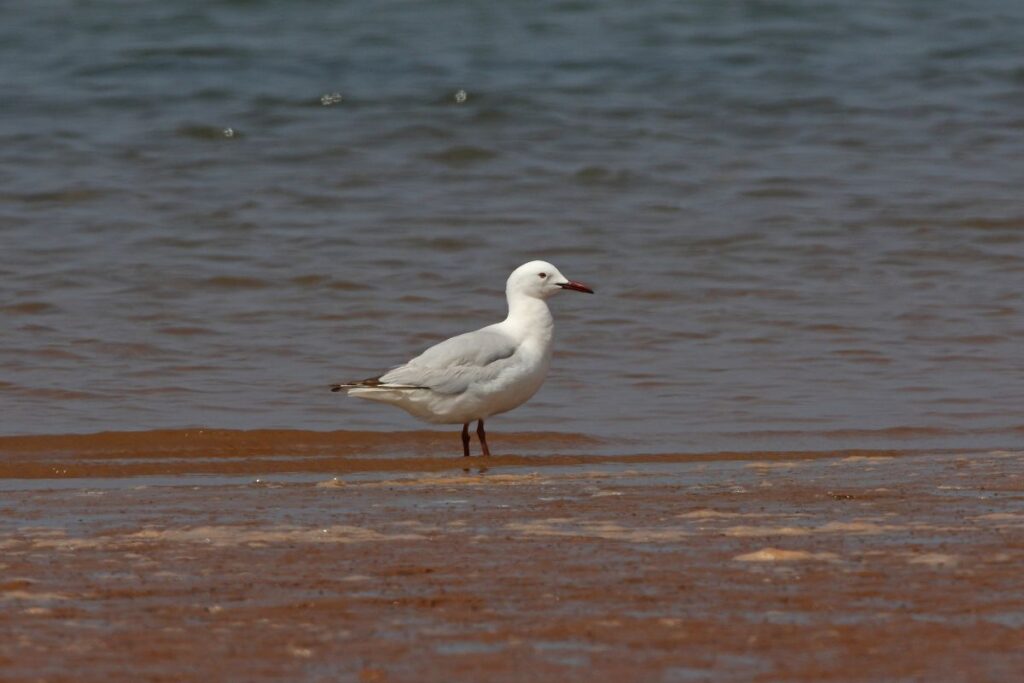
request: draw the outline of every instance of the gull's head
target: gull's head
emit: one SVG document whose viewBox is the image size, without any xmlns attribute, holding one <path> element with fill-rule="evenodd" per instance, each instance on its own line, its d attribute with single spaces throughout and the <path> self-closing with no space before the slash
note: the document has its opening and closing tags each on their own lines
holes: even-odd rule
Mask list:
<svg viewBox="0 0 1024 683">
<path fill-rule="evenodd" d="M 506 291 L 510 297 L 514 295 L 545 299 L 563 290 L 571 290 L 589 293 L 593 293 L 592 289 L 581 283 L 568 279 L 560 273 L 556 267 L 547 262 L 538 260 L 524 264 L 513 271 L 507 282 Z"/>
</svg>

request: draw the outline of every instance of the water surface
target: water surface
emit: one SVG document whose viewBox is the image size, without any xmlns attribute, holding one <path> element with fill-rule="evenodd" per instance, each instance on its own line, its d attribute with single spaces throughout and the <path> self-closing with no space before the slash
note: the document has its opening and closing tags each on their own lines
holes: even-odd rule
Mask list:
<svg viewBox="0 0 1024 683">
<path fill-rule="evenodd" d="M 57 433 L 188 427 L 382 430 L 417 426 L 403 413 L 329 394 L 328 382 L 371 374 L 410 357 L 434 341 L 502 318 L 504 278 L 520 262 L 542 256 L 598 290 L 597 297 L 561 296 L 554 301 L 559 340 L 551 378 L 532 403 L 492 423 L 494 431 L 558 430 L 671 444 L 680 449 L 919 444 L 999 446 L 1019 440 L 1024 422 L 1024 232 L 1024 5 L 1009 1 L 874 3 L 817 2 L 649 3 L 179 2 L 170 3 L 64 2 L 19 3 L 0 27 L 0 267 L 0 434 Z"/>
</svg>

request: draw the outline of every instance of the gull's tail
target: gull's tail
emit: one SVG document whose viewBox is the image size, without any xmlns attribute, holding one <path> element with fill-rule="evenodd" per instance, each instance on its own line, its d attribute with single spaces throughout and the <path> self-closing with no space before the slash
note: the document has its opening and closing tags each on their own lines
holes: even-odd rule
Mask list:
<svg viewBox="0 0 1024 683">
<path fill-rule="evenodd" d="M 390 384 L 381 382 L 381 376 L 361 380 L 330 385 L 330 391 L 335 392 L 354 389 L 367 390 L 377 389 L 380 390 L 407 390 L 428 389 L 428 387 L 396 384 Z"/>
</svg>

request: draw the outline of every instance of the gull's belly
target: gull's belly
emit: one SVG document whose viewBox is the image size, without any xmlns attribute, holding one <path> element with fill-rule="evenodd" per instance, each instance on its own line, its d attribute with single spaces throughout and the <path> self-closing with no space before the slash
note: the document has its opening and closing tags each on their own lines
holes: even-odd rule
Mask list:
<svg viewBox="0 0 1024 683">
<path fill-rule="evenodd" d="M 548 358 L 538 358 L 536 362 L 525 364 L 514 371 L 505 372 L 493 382 L 481 386 L 476 393 L 476 400 L 480 403 L 481 413 L 477 418 L 487 417 L 514 409 L 528 400 L 540 389 L 546 377 L 549 365 Z"/>
<path fill-rule="evenodd" d="M 550 353 L 526 348 L 519 351 L 522 356 L 520 361 L 492 380 L 474 385 L 458 396 L 445 396 L 431 392 L 431 396 L 422 397 L 427 405 L 421 406 L 431 414 L 420 416 L 427 421 L 449 423 L 464 423 L 509 411 L 524 403 L 537 392 L 545 380 L 550 363 Z"/>
</svg>

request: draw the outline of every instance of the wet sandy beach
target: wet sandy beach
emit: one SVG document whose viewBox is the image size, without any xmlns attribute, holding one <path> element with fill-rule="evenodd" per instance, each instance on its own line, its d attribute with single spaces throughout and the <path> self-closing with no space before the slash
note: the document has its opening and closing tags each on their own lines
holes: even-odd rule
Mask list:
<svg viewBox="0 0 1024 683">
<path fill-rule="evenodd" d="M 505 435 L 504 445 L 516 455 L 471 460 L 429 455 L 449 434 L 354 435 L 350 433 L 211 432 L 187 449 L 185 431 L 164 434 L 0 439 L 4 470 L 0 474 L 0 669 L 9 681 L 135 680 L 362 681 L 588 680 L 721 681 L 1012 680 L 1024 667 L 1024 584 L 1024 451 L 918 451 L 593 455 L 601 446 L 566 435 Z"/>
</svg>

